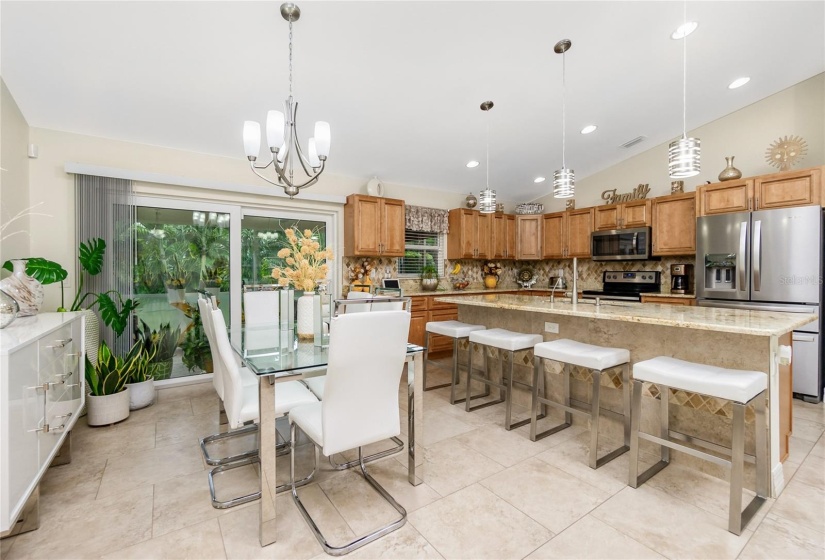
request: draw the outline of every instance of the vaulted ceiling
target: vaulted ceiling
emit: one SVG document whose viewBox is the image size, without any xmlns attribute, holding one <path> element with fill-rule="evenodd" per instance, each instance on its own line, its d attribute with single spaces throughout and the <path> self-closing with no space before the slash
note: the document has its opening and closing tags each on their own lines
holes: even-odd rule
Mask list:
<svg viewBox="0 0 825 560">
<path fill-rule="evenodd" d="M 315 120 L 327 120 L 332 127 L 332 146 L 327 172 L 365 178 L 376 175 L 389 182 L 462 192 L 484 188 L 485 126 L 490 123 L 490 183 L 508 200 L 529 200 L 548 192 L 551 183 L 534 184 L 535 176 L 550 177 L 561 162 L 562 61 L 552 45 L 566 37 L 574 43 L 567 55 L 567 162 L 582 178 L 682 133 L 682 43 L 669 37 L 683 19 L 683 2 L 345 2 L 303 2 L 301 19 L 295 25 L 295 97 L 299 101 L 298 126 L 305 143 Z M 1 73 L 30 125 L 237 158 L 243 166 L 242 121 L 265 119 L 267 109 L 280 109 L 287 94 L 287 23 L 279 16 L 279 2 L 3 2 L 0 6 Z M 825 2 L 750 2 L 688 2 L 687 17 L 700 25 L 687 39 L 687 128 L 707 123 L 825 70 Z M 726 86 L 741 75 L 752 79 L 745 87 L 731 90 Z M 489 115 L 480 112 L 479 103 L 489 99 L 496 103 Z M 638 135 L 647 139 L 630 149 L 619 146 Z M 585 136 L 579 132 L 586 124 L 598 124 L 596 132 Z M 469 159 L 483 162 L 475 170 L 464 167 Z"/>
</svg>

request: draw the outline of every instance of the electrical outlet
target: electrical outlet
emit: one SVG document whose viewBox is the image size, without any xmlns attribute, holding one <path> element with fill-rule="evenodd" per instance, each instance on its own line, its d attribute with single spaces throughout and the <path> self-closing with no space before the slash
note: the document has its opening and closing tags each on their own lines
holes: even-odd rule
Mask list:
<svg viewBox="0 0 825 560">
<path fill-rule="evenodd" d="M 560 333 L 559 332 L 559 326 L 557 323 L 545 322 L 545 332 L 556 334 Z"/>
</svg>

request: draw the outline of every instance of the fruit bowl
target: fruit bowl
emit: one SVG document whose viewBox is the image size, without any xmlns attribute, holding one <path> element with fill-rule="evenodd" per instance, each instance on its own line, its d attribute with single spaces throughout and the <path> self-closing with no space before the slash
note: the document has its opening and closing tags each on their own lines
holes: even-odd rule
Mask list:
<svg viewBox="0 0 825 560">
<path fill-rule="evenodd" d="M 469 286 L 469 282 L 467 281 L 461 281 L 457 282 L 453 282 L 453 288 L 457 290 L 461 290 L 465 289 Z"/>
</svg>

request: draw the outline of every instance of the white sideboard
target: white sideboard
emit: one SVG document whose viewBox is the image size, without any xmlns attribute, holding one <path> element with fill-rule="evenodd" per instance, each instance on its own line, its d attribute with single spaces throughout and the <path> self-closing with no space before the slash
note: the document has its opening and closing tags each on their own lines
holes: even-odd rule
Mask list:
<svg viewBox="0 0 825 560">
<path fill-rule="evenodd" d="M 32 317 L 19 318 L 0 332 L 0 534 L 8 531 L 14 524 L 29 497 L 35 489 L 75 423 L 85 402 L 85 314 L 79 313 L 42 313 Z"/>
</svg>

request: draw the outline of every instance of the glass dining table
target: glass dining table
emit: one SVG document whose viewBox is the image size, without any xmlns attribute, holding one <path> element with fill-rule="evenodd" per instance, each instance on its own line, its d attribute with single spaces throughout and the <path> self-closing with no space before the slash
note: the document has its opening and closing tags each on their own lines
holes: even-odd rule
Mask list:
<svg viewBox="0 0 825 560">
<path fill-rule="evenodd" d="M 248 368 L 259 377 L 260 445 L 259 451 L 261 488 L 259 538 L 262 547 L 276 542 L 276 509 L 276 428 L 275 399 L 278 383 L 323 375 L 328 362 L 328 347 L 317 345 L 312 341 L 298 340 L 294 330 L 281 330 L 278 324 L 248 326 L 230 330 L 230 338 L 233 348 Z M 405 365 L 407 371 L 408 471 L 408 480 L 411 485 L 418 485 L 422 481 L 420 473 L 416 474 L 416 467 L 423 463 L 423 454 L 416 454 L 417 443 L 420 439 L 423 429 L 423 375 L 424 347 L 408 344 Z"/>
</svg>

